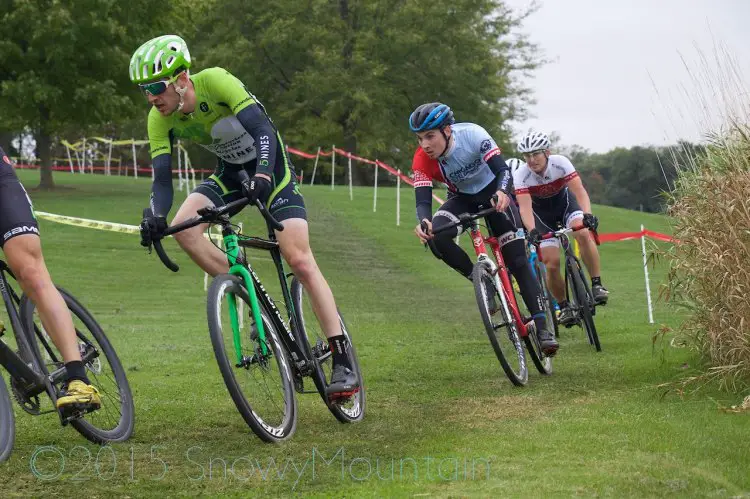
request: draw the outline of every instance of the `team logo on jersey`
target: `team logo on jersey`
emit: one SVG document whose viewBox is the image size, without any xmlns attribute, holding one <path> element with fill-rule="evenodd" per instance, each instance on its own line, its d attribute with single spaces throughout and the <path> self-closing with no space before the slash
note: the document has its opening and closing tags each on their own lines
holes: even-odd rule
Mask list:
<svg viewBox="0 0 750 499">
<path fill-rule="evenodd" d="M 480 153 L 485 153 L 491 149 L 492 145 L 490 139 L 486 139 L 481 142 L 480 149 Z"/>
<path fill-rule="evenodd" d="M 205 102 L 201 102 L 199 107 L 202 112 L 208 112 L 209 108 L 207 103 Z"/>
</svg>

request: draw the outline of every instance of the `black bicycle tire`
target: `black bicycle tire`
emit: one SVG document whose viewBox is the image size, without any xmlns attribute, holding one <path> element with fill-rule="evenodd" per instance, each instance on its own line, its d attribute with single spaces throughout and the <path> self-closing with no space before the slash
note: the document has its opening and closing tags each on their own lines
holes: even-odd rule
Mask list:
<svg viewBox="0 0 750 499">
<path fill-rule="evenodd" d="M 0 464 L 8 459 L 13 449 L 15 438 L 15 422 L 13 406 L 4 379 L 0 375 Z"/>
<path fill-rule="evenodd" d="M 509 363 L 504 352 L 495 335 L 495 329 L 484 299 L 484 293 L 483 276 L 489 276 L 489 268 L 484 262 L 477 262 L 472 271 L 472 279 L 475 291 L 475 296 L 485 330 L 497 358 L 500 363 L 503 370 L 510 381 L 516 386 L 525 386 L 528 380 L 528 367 L 525 356 L 525 347 L 521 344 L 521 340 L 514 319 L 506 316 L 506 312 L 502 306 L 498 312 L 496 312 L 503 315 L 503 319 L 506 324 L 505 329 L 516 338 L 515 344 L 516 354 L 519 360 L 519 373 L 516 373 Z"/>
<path fill-rule="evenodd" d="M 536 325 L 534 325 L 532 332 L 523 338 L 524 342 L 532 360 L 538 372 L 543 375 L 550 375 L 552 372 L 552 357 L 545 355 L 542 351 L 536 332 Z M 535 262 L 536 269 L 534 269 L 542 292 L 545 297 L 545 313 L 548 326 L 550 321 L 554 321 L 554 315 L 551 302 L 546 294 L 546 287 L 542 283 L 543 278 L 539 273 L 539 268 Z"/>
<path fill-rule="evenodd" d="M 597 352 L 601 352 L 601 346 L 592 313 L 593 306 L 593 297 L 587 289 L 580 265 L 576 258 L 569 258 L 567 265 L 572 278 L 572 282 L 575 289 L 577 304 L 581 311 L 581 317 L 584 329 L 590 344 L 595 347 Z"/>
<path fill-rule="evenodd" d="M 71 420 L 70 424 L 83 436 L 90 441 L 98 444 L 122 442 L 128 439 L 133 433 L 135 421 L 135 411 L 132 393 L 125 371 L 114 348 L 98 323 L 83 305 L 73 296 L 61 287 L 57 287 L 72 314 L 82 322 L 102 351 L 113 372 L 121 400 L 122 413 L 118 424 L 113 430 L 102 430 L 91 423 L 84 418 Z M 29 298 L 25 295 L 21 297 L 20 313 L 37 367 L 45 375 L 49 374 L 41 354 L 36 337 L 32 332 L 35 328 L 33 314 L 35 307 Z"/>
<path fill-rule="evenodd" d="M 547 302 L 552 320 L 552 324 L 554 329 L 554 334 L 556 338 L 559 336 L 559 324 L 555 313 L 554 300 L 547 284 L 546 275 L 547 270 L 543 263 L 542 263 L 537 260 L 535 263 L 537 279 Z"/>
<path fill-rule="evenodd" d="M 215 356 L 226 387 L 239 413 L 254 433 L 265 442 L 279 442 L 287 440 L 293 436 L 296 430 L 298 412 L 292 377 L 292 369 L 289 357 L 270 320 L 271 314 L 259 300 L 266 337 L 271 339 L 270 344 L 274 355 L 282 361 L 278 362 L 284 395 L 289 398 L 285 402 L 285 421 L 277 432 L 268 429 L 262 420 L 258 420 L 249 402 L 243 393 L 234 374 L 235 366 L 229 361 L 223 339 L 219 316 L 218 300 L 224 291 L 229 289 L 247 305 L 247 310 L 250 310 L 250 298 L 241 278 L 230 274 L 220 274 L 213 279 L 207 295 L 207 315 L 210 336 Z M 281 370 L 286 366 L 286 373 Z"/>
<path fill-rule="evenodd" d="M 355 347 L 347 326 L 339 310 L 337 309 L 342 330 L 349 340 L 349 359 L 353 369 L 357 375 L 360 382 L 359 391 L 354 396 L 358 398 L 360 409 L 359 414 L 354 417 L 349 416 L 337 403 L 330 401 L 326 393 L 327 383 L 323 369 L 317 359 L 313 354 L 308 340 L 302 313 L 302 295 L 303 287 L 300 281 L 295 277 L 291 280 L 290 291 L 292 298 L 296 322 L 301 330 L 293 332 L 299 343 L 305 351 L 309 358 L 313 359 L 313 369 L 312 378 L 318 392 L 328 409 L 340 423 L 352 423 L 361 421 L 364 417 L 366 405 L 365 385 Z"/>
<path fill-rule="evenodd" d="M 536 332 L 536 324 L 527 324 L 527 335 L 522 337 L 523 341 L 535 367 L 540 374 L 547 375 L 551 374 L 552 370 L 551 362 L 552 358 L 543 354 Z M 516 302 L 520 305 L 523 301 L 523 296 L 518 296 L 520 293 L 520 286 L 514 277 L 510 276 L 516 298 Z M 544 365 L 544 360 L 548 361 L 549 367 Z M 529 316 L 531 315 L 527 308 L 525 309 Z M 526 317 L 522 312 L 522 317 Z"/>
</svg>

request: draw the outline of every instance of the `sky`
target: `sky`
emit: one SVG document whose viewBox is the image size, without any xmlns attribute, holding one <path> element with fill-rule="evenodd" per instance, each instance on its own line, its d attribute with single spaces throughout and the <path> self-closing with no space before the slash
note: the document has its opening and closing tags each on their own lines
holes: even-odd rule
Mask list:
<svg viewBox="0 0 750 499">
<path fill-rule="evenodd" d="M 530 108 L 530 118 L 513 124 L 517 139 L 529 129 L 558 133 L 564 145 L 578 144 L 594 152 L 604 152 L 618 146 L 674 144 L 678 138 L 698 141 L 725 122 L 728 115 L 750 117 L 750 57 L 747 51 L 750 46 L 750 29 L 746 26 L 750 15 L 750 0 L 541 0 L 539 9 L 527 18 L 521 31 L 540 48 L 543 55 L 549 62 L 522 81 L 533 93 L 537 103 Z M 516 12 L 531 6 L 531 0 L 504 0 Z"/>
</svg>

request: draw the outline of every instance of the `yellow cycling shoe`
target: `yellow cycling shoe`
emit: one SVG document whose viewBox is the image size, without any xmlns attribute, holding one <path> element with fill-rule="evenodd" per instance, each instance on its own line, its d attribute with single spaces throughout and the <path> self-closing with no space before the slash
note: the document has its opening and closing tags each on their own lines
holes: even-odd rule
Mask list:
<svg viewBox="0 0 750 499">
<path fill-rule="evenodd" d="M 78 380 L 73 380 L 68 383 L 67 387 L 63 389 L 56 403 L 57 408 L 64 410 L 70 408 L 81 410 L 94 410 L 100 408 L 101 404 L 101 399 L 98 391 L 93 385 L 88 385 L 82 381 Z"/>
</svg>

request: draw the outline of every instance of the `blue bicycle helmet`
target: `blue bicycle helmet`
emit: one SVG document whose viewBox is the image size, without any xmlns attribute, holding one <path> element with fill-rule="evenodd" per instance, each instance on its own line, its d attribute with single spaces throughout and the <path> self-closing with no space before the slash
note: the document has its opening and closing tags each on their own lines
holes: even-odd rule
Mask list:
<svg viewBox="0 0 750 499">
<path fill-rule="evenodd" d="M 441 103 L 435 102 L 421 105 L 416 108 L 409 118 L 409 125 L 412 132 L 417 132 L 435 129 L 441 129 L 446 126 L 455 123 L 455 119 L 450 107 Z"/>
</svg>

